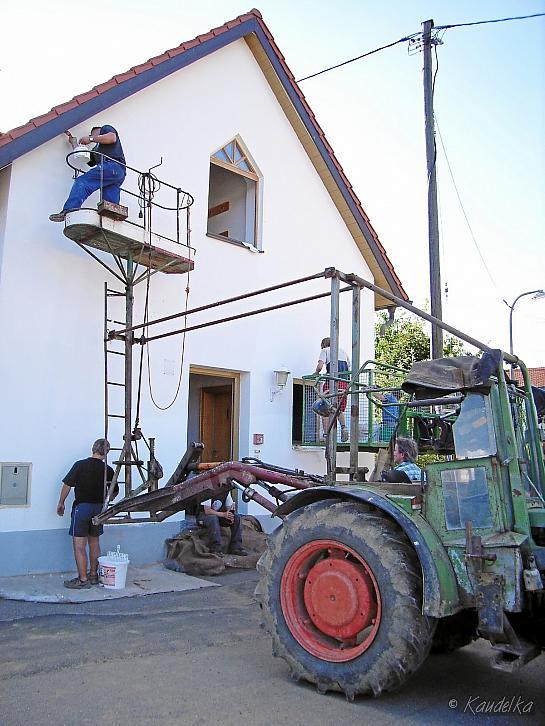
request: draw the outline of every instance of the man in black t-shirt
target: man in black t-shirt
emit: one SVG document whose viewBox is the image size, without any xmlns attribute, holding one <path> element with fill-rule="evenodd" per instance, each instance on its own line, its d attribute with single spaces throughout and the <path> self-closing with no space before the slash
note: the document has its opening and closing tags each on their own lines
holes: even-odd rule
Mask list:
<svg viewBox="0 0 545 726">
<path fill-rule="evenodd" d="M 90 135 L 82 137 L 79 141 L 80 145 L 94 144 L 88 164 L 92 169 L 76 177 L 69 196 L 61 212 L 49 215 L 49 220 L 56 222 L 62 222 L 69 211 L 80 209 L 84 201 L 96 190 L 102 189 L 102 199 L 118 205 L 120 200 L 120 189 L 126 175 L 125 160 L 123 149 L 116 129 L 108 124 L 100 127 L 92 127 Z M 70 132 L 66 132 L 71 145 L 74 149 L 77 144 L 76 139 Z"/>
<path fill-rule="evenodd" d="M 102 525 L 92 525 L 92 518 L 101 512 L 104 498 L 105 473 L 108 484 L 113 480 L 114 470 L 105 464 L 104 460 L 110 448 L 108 441 L 103 438 L 94 442 L 91 457 L 76 462 L 64 478 L 56 513 L 62 517 L 65 510 L 65 500 L 73 487 L 75 495 L 71 516 L 71 524 L 69 533 L 73 538 L 74 555 L 79 576 L 64 582 L 65 587 L 72 589 L 86 589 L 98 583 L 97 565 L 100 554 L 100 545 L 99 538 L 103 531 Z M 89 573 L 87 569 L 87 544 L 89 548 Z M 116 496 L 118 491 L 117 484 L 111 495 Z"/>
</svg>

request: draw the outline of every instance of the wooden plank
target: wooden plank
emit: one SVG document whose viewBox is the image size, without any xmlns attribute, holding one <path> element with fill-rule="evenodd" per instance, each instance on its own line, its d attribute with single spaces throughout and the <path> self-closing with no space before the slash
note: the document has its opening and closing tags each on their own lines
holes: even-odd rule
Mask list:
<svg viewBox="0 0 545 726">
<path fill-rule="evenodd" d="M 108 217 L 118 221 L 122 221 L 128 218 L 129 212 L 128 207 L 103 200 L 98 204 L 97 209 L 99 215 Z"/>
<path fill-rule="evenodd" d="M 213 207 L 208 210 L 208 218 L 212 218 L 228 211 L 230 207 L 230 201 L 225 201 Z"/>
</svg>

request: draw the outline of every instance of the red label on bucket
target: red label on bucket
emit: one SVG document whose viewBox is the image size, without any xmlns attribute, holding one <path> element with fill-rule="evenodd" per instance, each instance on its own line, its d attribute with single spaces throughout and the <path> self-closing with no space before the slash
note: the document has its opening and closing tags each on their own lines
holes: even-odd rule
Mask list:
<svg viewBox="0 0 545 726">
<path fill-rule="evenodd" d="M 115 586 L 116 566 L 99 565 L 99 574 L 102 584 L 109 586 Z"/>
</svg>

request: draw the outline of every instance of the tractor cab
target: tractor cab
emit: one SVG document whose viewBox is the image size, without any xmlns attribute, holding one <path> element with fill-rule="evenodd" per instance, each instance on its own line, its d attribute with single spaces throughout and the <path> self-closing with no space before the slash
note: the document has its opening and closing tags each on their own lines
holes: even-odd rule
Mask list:
<svg viewBox="0 0 545 726">
<path fill-rule="evenodd" d="M 416 416 L 413 431 L 421 451 L 438 450 L 445 455 L 426 468 L 426 517 L 446 541 L 454 541 L 464 533 L 470 521 L 475 532 L 485 537 L 512 531 L 542 541 L 544 530 L 540 525 L 544 511 L 543 506 L 544 476 L 540 431 L 531 386 L 520 388 L 506 376 L 501 368 L 501 351 L 486 352 L 481 358 L 471 356 L 420 362 L 414 365 L 403 384 L 403 389 L 414 396 L 413 404 L 423 399 L 451 397 L 452 403 L 449 415 L 441 420 L 441 428 L 427 426 L 425 437 L 420 436 L 424 428 Z"/>
</svg>

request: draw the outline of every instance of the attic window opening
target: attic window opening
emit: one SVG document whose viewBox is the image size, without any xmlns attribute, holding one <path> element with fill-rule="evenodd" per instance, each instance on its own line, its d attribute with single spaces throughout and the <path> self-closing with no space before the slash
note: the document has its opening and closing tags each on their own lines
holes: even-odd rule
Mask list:
<svg viewBox="0 0 545 726">
<path fill-rule="evenodd" d="M 252 163 L 240 143 L 235 139 L 214 153 L 210 158 L 208 214 L 207 232 L 212 235 L 224 237 L 231 241 L 257 246 L 257 210 L 259 177 Z"/>
</svg>

